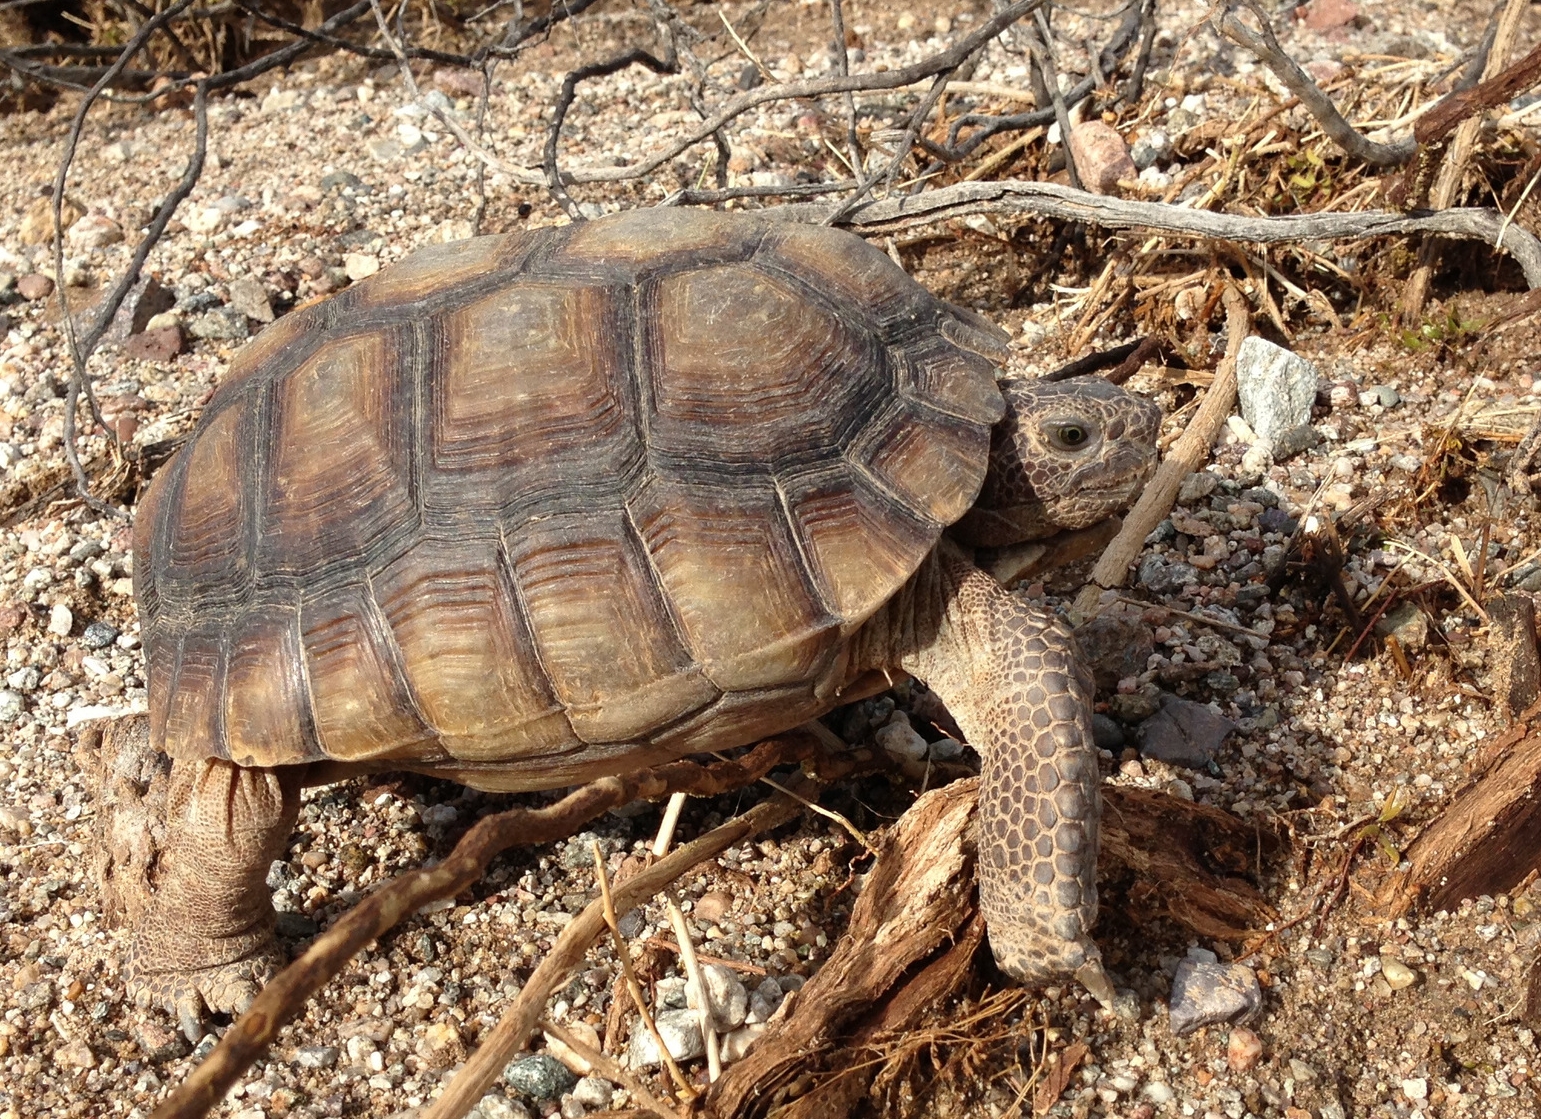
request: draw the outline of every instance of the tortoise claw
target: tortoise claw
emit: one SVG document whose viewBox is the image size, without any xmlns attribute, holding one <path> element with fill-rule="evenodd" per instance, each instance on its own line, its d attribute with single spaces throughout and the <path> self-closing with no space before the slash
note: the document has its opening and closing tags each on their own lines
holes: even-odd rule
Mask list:
<svg viewBox="0 0 1541 1119">
<path fill-rule="evenodd" d="M 1074 974 L 1083 986 L 1104 1009 L 1112 1012 L 1114 1008 L 1115 992 L 1112 984 L 1104 969 L 1100 958 L 1091 957 Z"/>
</svg>

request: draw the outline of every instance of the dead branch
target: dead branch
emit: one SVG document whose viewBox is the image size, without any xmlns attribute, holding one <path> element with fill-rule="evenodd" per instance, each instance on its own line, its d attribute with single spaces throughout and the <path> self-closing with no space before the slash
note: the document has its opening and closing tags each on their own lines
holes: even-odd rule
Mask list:
<svg viewBox="0 0 1541 1119">
<path fill-rule="evenodd" d="M 766 741 L 740 760 L 703 766 L 684 760 L 634 774 L 604 778 L 581 787 L 553 805 L 537 809 L 517 808 L 484 818 L 468 831 L 448 857 L 436 866 L 409 871 L 366 898 L 320 935 L 298 959 L 269 983 L 206 1059 L 155 1113 L 155 1119 L 199 1119 L 215 1104 L 313 994 L 341 970 L 356 953 L 428 902 L 456 895 L 479 879 L 493 857 L 514 845 L 544 843 L 571 833 L 601 813 L 635 800 L 684 791 L 709 796 L 754 782 L 776 765 L 809 757 L 815 748 L 811 738 L 790 736 Z M 617 890 L 626 909 L 638 903 L 629 892 L 642 875 Z M 542 998 L 533 1012 L 536 1017 L 544 1003 Z"/>
<path fill-rule="evenodd" d="M 1415 907 L 1427 910 L 1454 910 L 1462 899 L 1508 892 L 1536 867 L 1541 846 L 1541 705 L 1531 707 L 1518 723 L 1491 743 L 1478 763 L 1479 773 L 1434 821 L 1425 827 L 1405 850 L 1403 866 L 1380 888 L 1375 901 L 1391 916 L 1402 916 Z"/>
<path fill-rule="evenodd" d="M 1480 119 L 1469 117 L 1457 125 L 1439 164 L 1429 202 L 1434 210 L 1444 210 L 1454 202 L 1464 177 L 1480 126 Z M 1426 239 L 1420 247 L 1418 263 L 1404 288 L 1400 305 L 1400 318 L 1404 325 L 1414 325 L 1420 317 L 1433 274 L 1433 264 L 1439 245 L 1432 239 Z M 1507 0 L 1502 12 L 1484 76 L 1495 77 L 1502 71 L 1517 38 L 1520 22 L 1527 6 L 1522 0 Z M 1426 169 L 1439 156 L 1431 149 L 1426 151 L 1423 162 Z M 1415 197 L 1408 200 L 1415 206 L 1420 200 Z M 1416 182 L 1411 192 L 1416 195 L 1419 189 Z"/>
<path fill-rule="evenodd" d="M 1425 232 L 1495 243 L 1502 234 L 1501 246 L 1520 266 L 1530 287 L 1541 288 L 1541 240 L 1489 208 L 1459 208 L 1414 215 L 1383 211 L 1335 212 L 1262 217 L 1197 210 L 1166 203 L 1125 200 L 1078 190 L 1051 183 L 1003 180 L 965 182 L 919 194 L 874 201 L 861 205 L 841 223 L 866 235 L 891 234 L 973 214 L 1028 214 L 1116 229 L 1151 231 L 1231 241 L 1275 243 L 1308 240 L 1354 240 L 1369 237 Z M 831 208 L 825 202 L 780 206 L 766 216 L 784 220 L 821 221 Z"/>
<path fill-rule="evenodd" d="M 1377 167 L 1399 166 L 1410 160 L 1417 149 L 1417 142 L 1411 137 L 1389 144 L 1374 142 L 1356 130 L 1341 114 L 1334 103 L 1284 50 L 1274 34 L 1267 13 L 1252 0 L 1229 0 L 1213 23 L 1223 36 L 1257 56 L 1310 112 L 1324 132 L 1347 154 Z M 1237 7 L 1245 7 L 1258 22 L 1256 31 L 1238 17 Z"/>
<path fill-rule="evenodd" d="M 532 974 L 511 1007 L 440 1096 L 424 1114 L 423 1119 L 458 1119 L 479 1101 L 515 1053 L 523 1047 L 538 1022 L 552 993 L 568 978 L 606 926 L 605 905 L 602 899 L 590 903 L 563 931 L 550 952 Z M 613 898 L 614 906 L 623 912 L 648 900 L 691 868 L 751 836 L 794 818 L 803 809 L 794 799 L 779 794 L 671 854 L 615 888 Z"/>
<path fill-rule="evenodd" d="M 1110 786 L 1103 789 L 1102 847 L 1100 875 L 1104 880 L 1128 875 L 1127 906 L 1129 917 L 1139 924 L 1158 915 L 1172 920 L 1201 936 L 1235 940 L 1263 927 L 1276 914 L 1248 878 L 1256 850 L 1277 848 L 1278 836 L 1222 810 L 1151 790 Z"/>
<path fill-rule="evenodd" d="M 795 1008 L 775 1033 L 765 1037 L 706 1092 L 706 1112 L 723 1117 L 762 1114 L 786 1099 L 788 1078 L 805 1070 L 810 1053 L 834 1051 L 835 1072 L 845 1067 L 840 1048 L 832 1044 L 845 1027 L 870 1016 L 882 1023 L 882 1007 L 908 969 L 954 941 L 973 916 L 974 821 L 978 779 L 969 779 L 923 795 L 890 831 L 852 913 L 849 929 L 828 961 L 797 995 Z M 904 1020 L 890 1023 L 902 1029 Z"/>
<path fill-rule="evenodd" d="M 1205 398 L 1182 435 L 1164 459 L 1151 482 L 1147 484 L 1120 531 L 1096 563 L 1086 587 L 1079 593 L 1073 610 L 1082 617 L 1089 617 L 1096 611 L 1102 592 L 1122 586 L 1132 563 L 1142 551 L 1146 537 L 1170 511 L 1183 479 L 1200 468 L 1209 456 L 1211 446 L 1234 406 L 1236 398 L 1236 360 L 1242 343 L 1250 331 L 1250 316 L 1245 299 L 1237 288 L 1227 282 L 1223 295 L 1226 314 L 1227 349 Z"/>
</svg>

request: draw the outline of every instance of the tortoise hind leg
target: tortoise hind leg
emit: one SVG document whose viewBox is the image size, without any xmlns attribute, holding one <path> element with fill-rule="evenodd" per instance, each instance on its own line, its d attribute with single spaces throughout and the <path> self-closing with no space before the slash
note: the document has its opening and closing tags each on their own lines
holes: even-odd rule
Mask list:
<svg viewBox="0 0 1541 1119">
<path fill-rule="evenodd" d="M 1097 911 L 1096 876 L 1100 810 L 1100 776 L 1091 732 L 1092 690 L 1068 629 L 1052 615 L 1029 606 L 945 544 L 914 581 L 912 646 L 899 657 L 899 666 L 934 689 L 982 757 L 978 832 L 980 900 L 994 956 L 1002 970 L 1025 983 L 1047 983 L 1073 974 L 1106 1006 L 1114 995 L 1091 934 Z"/>
<path fill-rule="evenodd" d="M 133 927 L 126 966 L 128 992 L 141 1006 L 156 1005 L 174 1014 L 191 1041 L 201 1036 L 204 1010 L 239 1013 L 281 963 L 274 932 L 275 917 L 266 880 L 270 864 L 282 851 L 297 821 L 303 767 L 243 768 L 215 758 L 172 762 L 167 770 L 163 755 L 147 764 L 141 757 L 149 741 L 141 728 L 126 720 L 101 736 L 102 753 L 93 766 L 100 777 L 99 796 L 108 819 L 100 826 L 120 842 L 108 842 L 98 867 L 107 909 Z M 154 778 L 136 799 L 136 777 L 149 772 Z"/>
</svg>

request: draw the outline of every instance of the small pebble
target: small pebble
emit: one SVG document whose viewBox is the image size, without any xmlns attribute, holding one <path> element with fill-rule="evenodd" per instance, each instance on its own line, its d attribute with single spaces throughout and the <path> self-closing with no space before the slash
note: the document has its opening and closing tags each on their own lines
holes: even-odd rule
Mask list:
<svg viewBox="0 0 1541 1119">
<path fill-rule="evenodd" d="M 504 1083 L 513 1090 L 534 1100 L 554 1100 L 573 1088 L 578 1078 L 559 1061 L 545 1053 L 520 1056 L 504 1067 L 502 1076 Z"/>
<path fill-rule="evenodd" d="M 1395 990 L 1400 990 L 1412 985 L 1417 980 L 1417 973 L 1400 960 L 1393 957 L 1382 956 L 1381 961 L 1381 972 L 1388 986 Z"/>
<path fill-rule="evenodd" d="M 1247 1072 L 1254 1067 L 1261 1056 L 1263 1048 L 1261 1039 L 1254 1031 L 1238 1025 L 1231 1030 L 1227 1044 L 1227 1065 L 1233 1072 Z"/>
</svg>

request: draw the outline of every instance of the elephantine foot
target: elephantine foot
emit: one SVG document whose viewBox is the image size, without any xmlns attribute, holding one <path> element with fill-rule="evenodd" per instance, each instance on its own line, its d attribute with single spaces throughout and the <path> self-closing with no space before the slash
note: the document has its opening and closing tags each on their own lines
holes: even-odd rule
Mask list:
<svg viewBox="0 0 1541 1119">
<path fill-rule="evenodd" d="M 159 970 L 148 946 L 143 950 L 136 940 L 127 962 L 127 992 L 140 1008 L 163 1010 L 173 1015 L 190 1041 L 195 1042 L 202 1038 L 205 1012 L 239 1014 L 247 1008 L 263 986 L 282 966 L 282 956 L 270 936 L 266 945 L 235 961 L 194 969 Z M 212 941 L 205 946 L 208 958 L 217 959 L 228 955 L 233 946 Z M 177 955 L 184 959 L 196 953 L 200 946 L 183 941 Z"/>
</svg>

